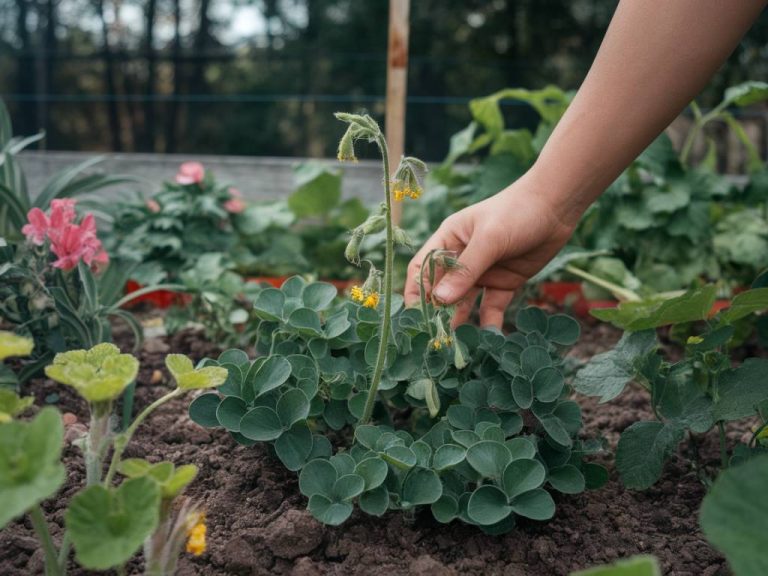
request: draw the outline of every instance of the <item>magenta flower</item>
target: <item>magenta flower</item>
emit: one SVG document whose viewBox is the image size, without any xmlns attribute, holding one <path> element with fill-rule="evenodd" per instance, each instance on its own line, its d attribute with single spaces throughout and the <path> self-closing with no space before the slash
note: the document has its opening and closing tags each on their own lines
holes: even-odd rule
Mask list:
<svg viewBox="0 0 768 576">
<path fill-rule="evenodd" d="M 175 177 L 175 181 L 179 184 L 183 185 L 198 184 L 202 182 L 205 175 L 205 171 L 203 165 L 198 162 L 184 162 L 180 167 L 178 172 Z"/>
</svg>

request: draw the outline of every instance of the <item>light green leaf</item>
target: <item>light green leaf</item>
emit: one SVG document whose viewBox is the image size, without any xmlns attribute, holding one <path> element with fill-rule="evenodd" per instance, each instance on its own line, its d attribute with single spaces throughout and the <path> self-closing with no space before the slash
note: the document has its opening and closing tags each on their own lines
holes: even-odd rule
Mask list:
<svg viewBox="0 0 768 576">
<path fill-rule="evenodd" d="M 185 356 L 180 354 L 169 354 L 165 360 L 166 366 L 180 389 L 188 390 L 214 388 L 222 385 L 228 379 L 228 372 L 226 368 L 215 366 L 211 366 L 195 369 L 191 360 Z"/>
<path fill-rule="evenodd" d="M 646 555 L 637 555 L 625 560 L 620 560 L 609 565 L 600 566 L 572 572 L 569 576 L 663 576 L 657 560 L 654 556 Z"/>
<path fill-rule="evenodd" d="M 65 470 L 60 461 L 63 442 L 63 427 L 59 413 L 53 407 L 45 407 L 31 422 L 14 421 L 0 425 L 0 530 L 10 521 L 21 515 L 40 502 L 52 496 L 59 490 L 65 479 Z"/>
<path fill-rule="evenodd" d="M 720 317 L 722 321 L 730 323 L 756 312 L 768 309 L 768 288 L 757 288 L 737 294 L 733 299 L 730 306 L 721 313 Z"/>
<path fill-rule="evenodd" d="M 76 558 L 83 567 L 95 570 L 104 570 L 124 564 L 139 550 L 144 540 L 154 532 L 159 520 L 160 489 L 155 482 L 145 477 L 126 480 L 119 488 L 109 490 L 99 485 L 88 487 L 72 498 L 65 517 L 66 525 L 75 549 Z"/>
<path fill-rule="evenodd" d="M 733 105 L 743 107 L 756 103 L 768 100 L 768 83 L 757 81 L 748 81 L 741 84 L 727 88 L 724 95 L 724 98 L 720 106 L 724 108 Z"/>
<path fill-rule="evenodd" d="M 8 331 L 0 331 L 0 362 L 9 357 L 23 357 L 31 355 L 35 343 L 32 339 L 20 336 Z"/>
<path fill-rule="evenodd" d="M 0 383 L 0 424 L 10 421 L 16 416 L 21 413 L 34 404 L 34 396 L 20 397 L 12 390 L 5 388 Z"/>
</svg>

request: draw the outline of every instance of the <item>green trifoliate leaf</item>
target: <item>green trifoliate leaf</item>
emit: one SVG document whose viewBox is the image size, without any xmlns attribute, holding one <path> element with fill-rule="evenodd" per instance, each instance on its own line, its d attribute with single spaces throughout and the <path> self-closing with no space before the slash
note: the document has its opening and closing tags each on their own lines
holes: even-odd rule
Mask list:
<svg viewBox="0 0 768 576">
<path fill-rule="evenodd" d="M 166 366 L 180 389 L 187 390 L 212 388 L 220 386 L 227 380 L 228 374 L 227 369 L 219 366 L 209 366 L 196 369 L 189 358 L 180 354 L 169 354 L 165 360 Z"/>
<path fill-rule="evenodd" d="M 121 395 L 124 390 L 138 375 L 139 361 L 130 354 L 121 354 L 118 348 L 112 344 L 102 343 L 88 350 L 77 350 L 57 354 L 52 365 L 45 367 L 46 375 L 53 380 L 72 387 L 88 402 L 100 402 L 112 400 Z"/>
<path fill-rule="evenodd" d="M 199 469 L 194 465 L 184 465 L 177 467 L 172 462 L 163 462 L 152 464 L 143 459 L 135 458 L 121 461 L 117 471 L 128 478 L 146 477 L 156 482 L 161 490 L 161 498 L 166 499 L 171 499 L 179 495 L 194 479 L 197 475 Z"/>
<path fill-rule="evenodd" d="M 0 331 L 0 361 L 10 357 L 20 357 L 29 356 L 33 350 L 34 344 L 32 339 L 20 336 L 8 331 Z"/>
<path fill-rule="evenodd" d="M 72 499 L 65 517 L 66 525 L 74 546 L 77 560 L 85 569 L 104 570 L 124 564 L 139 550 L 144 540 L 153 533 L 158 524 L 161 491 L 156 482 L 146 477 L 126 480 L 118 489 L 108 489 L 98 485 L 89 487 L 79 493 Z"/>
<path fill-rule="evenodd" d="M 19 397 L 16 393 L 9 389 L 4 388 L 0 388 L 0 424 L 11 421 L 16 416 L 22 413 L 34 403 L 34 397 Z"/>
<path fill-rule="evenodd" d="M 63 427 L 59 413 L 53 407 L 45 407 L 32 421 L 26 422 L 14 421 L 0 425 L 0 530 L 11 520 L 21 515 L 40 502 L 55 494 L 63 483 L 65 478 L 65 470 L 60 461 L 63 438 Z"/>
<path fill-rule="evenodd" d="M 768 501 L 765 497 L 765 480 L 768 476 L 768 456 L 761 455 L 745 463 L 722 472 L 703 501 L 700 512 L 700 525 L 707 539 L 718 549 L 724 553 L 734 574 L 746 576 L 768 574 L 768 556 L 765 552 L 766 543 L 765 520 L 768 514 Z"/>
</svg>

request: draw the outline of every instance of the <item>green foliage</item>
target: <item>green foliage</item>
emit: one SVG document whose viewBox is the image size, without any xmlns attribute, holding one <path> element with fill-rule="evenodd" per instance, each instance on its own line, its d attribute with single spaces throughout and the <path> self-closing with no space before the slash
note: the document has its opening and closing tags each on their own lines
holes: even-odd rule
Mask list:
<svg viewBox="0 0 768 576">
<path fill-rule="evenodd" d="M 194 480 L 198 472 L 197 466 L 189 464 L 176 467 L 172 462 L 163 462 L 152 464 L 144 459 L 132 458 L 121 461 L 118 467 L 119 472 L 128 478 L 135 478 L 146 477 L 156 482 L 160 489 L 162 498 L 170 500 L 181 494 L 186 487 Z"/>
<path fill-rule="evenodd" d="M 66 526 L 74 547 L 77 561 L 86 569 L 104 570 L 124 564 L 139 550 L 142 544 L 154 531 L 159 521 L 160 488 L 156 482 L 146 476 L 124 481 L 118 488 L 106 488 L 100 485 L 88 487 L 73 497 L 65 517 Z"/>
<path fill-rule="evenodd" d="M 0 424 L 0 528 L 4 527 L 9 521 L 23 514 L 58 491 L 65 479 L 65 470 L 60 460 L 63 443 L 63 425 L 59 414 L 54 408 L 46 407 L 30 422 L 14 421 Z"/>
<path fill-rule="evenodd" d="M 649 391 L 656 420 L 631 424 L 620 436 L 616 457 L 616 466 L 623 481 L 630 488 L 645 489 L 660 479 L 664 464 L 687 434 L 703 434 L 716 427 L 720 430 L 721 464 L 726 468 L 732 459 L 742 460 L 761 452 L 761 447 L 756 445 L 757 433 L 750 443 L 737 445 L 730 457 L 723 426 L 727 422 L 740 420 L 758 415 L 765 420 L 761 407 L 768 406 L 768 390 L 765 386 L 765 375 L 768 370 L 768 361 L 761 358 L 748 358 L 734 367 L 728 350 L 739 336 L 733 323 L 742 321 L 750 315 L 768 308 L 767 288 L 759 287 L 741 293 L 732 300 L 731 305 L 713 317 L 712 310 L 715 294 L 715 286 L 706 286 L 671 299 L 623 303 L 615 311 L 601 310 L 594 315 L 611 321 L 628 331 L 614 349 L 596 356 L 578 372 L 574 380 L 575 389 L 584 394 L 600 397 L 602 403 L 617 397 L 629 382 L 636 380 Z M 671 334 L 677 331 L 696 334 L 688 337 L 683 358 L 668 361 L 662 356 L 653 327 L 671 326 Z"/>
<path fill-rule="evenodd" d="M 34 402 L 34 397 L 20 397 L 14 392 L 8 389 L 0 388 L 0 423 L 6 423 L 32 406 Z"/>
<path fill-rule="evenodd" d="M 190 417 L 202 426 L 225 428 L 239 443 L 268 442 L 287 469 L 300 471 L 300 490 L 309 500 L 309 510 L 321 521 L 335 525 L 347 520 L 356 502 L 363 512 L 377 516 L 388 510 L 429 506 L 439 522 L 458 519 L 493 532 L 513 528 L 515 515 L 544 520 L 555 514 L 550 490 L 571 494 L 584 491 L 586 470 L 581 459 L 593 449 L 576 437 L 581 426 L 580 408 L 568 398 L 560 352 L 578 339 L 578 324 L 564 315 L 548 316 L 535 307 L 522 310 L 517 317 L 518 332 L 506 336 L 466 325 L 456 330 L 454 344 L 466 350 L 468 362 L 458 368 L 451 348 L 435 349 L 430 343 L 430 329 L 420 311 L 395 305 L 392 320 L 395 334 L 385 365 L 374 424 L 359 424 L 378 337 L 377 326 L 381 313 L 348 301 L 334 304 L 335 290 L 327 284 L 306 282 L 294 276 L 279 289 L 264 289 L 255 302 L 255 312 L 262 320 L 255 349 L 263 356 L 251 361 L 244 353 L 231 349 L 205 365 L 226 367 L 230 376 L 217 393 L 200 396 L 190 405 Z M 353 445 L 334 451 L 324 434 L 351 426 L 355 429 Z M 433 419 L 424 392 L 417 392 L 422 382 L 432 382 L 440 406 Z M 409 430 L 394 428 L 388 411 L 411 411 Z"/>
<path fill-rule="evenodd" d="M 768 455 L 761 455 L 748 462 L 723 472 L 714 484 L 704 500 L 700 512 L 700 522 L 701 528 L 708 540 L 725 555 L 734 574 L 738 576 L 758 576 L 768 572 L 768 558 L 765 553 L 765 520 L 768 510 L 764 496 L 765 488 L 765 479 L 768 475 Z"/>
<path fill-rule="evenodd" d="M 212 388 L 217 387 L 224 383 L 228 376 L 226 369 L 218 367 L 209 367 L 195 368 L 191 360 L 186 356 L 179 354 L 169 354 L 165 360 L 166 366 L 180 389 L 188 390 Z"/>
<path fill-rule="evenodd" d="M 583 570 L 572 572 L 570 576 L 662 576 L 661 569 L 657 560 L 654 556 L 646 555 L 637 555 L 625 560 L 620 560 L 609 565 L 594 567 Z"/>
<path fill-rule="evenodd" d="M 136 377 L 138 373 L 139 362 L 133 355 L 121 354 L 118 348 L 111 344 L 104 343 L 87 350 L 78 350 L 57 354 L 52 365 L 46 367 L 45 372 L 48 377 L 60 383 L 74 388 L 89 403 L 114 401 Z"/>
</svg>

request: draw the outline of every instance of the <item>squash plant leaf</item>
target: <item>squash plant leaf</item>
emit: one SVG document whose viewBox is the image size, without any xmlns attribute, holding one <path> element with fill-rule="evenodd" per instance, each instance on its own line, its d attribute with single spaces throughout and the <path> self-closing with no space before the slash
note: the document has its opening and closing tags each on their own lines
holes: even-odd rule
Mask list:
<svg viewBox="0 0 768 576">
<path fill-rule="evenodd" d="M 667 457 L 677 446 L 682 439 L 684 430 L 681 425 L 674 422 L 666 423 L 655 421 L 649 422 L 635 422 L 623 432 L 618 444 L 616 456 L 616 466 L 626 487 L 640 490 L 648 488 L 656 482 L 662 474 L 663 464 Z"/>
<path fill-rule="evenodd" d="M 55 494 L 64 482 L 65 470 L 60 461 L 63 439 L 63 427 L 59 413 L 53 407 L 45 407 L 32 421 L 26 422 L 16 421 L 0 424 L 0 528 L 4 527 L 9 521 L 23 514 L 33 506 Z"/>
</svg>

